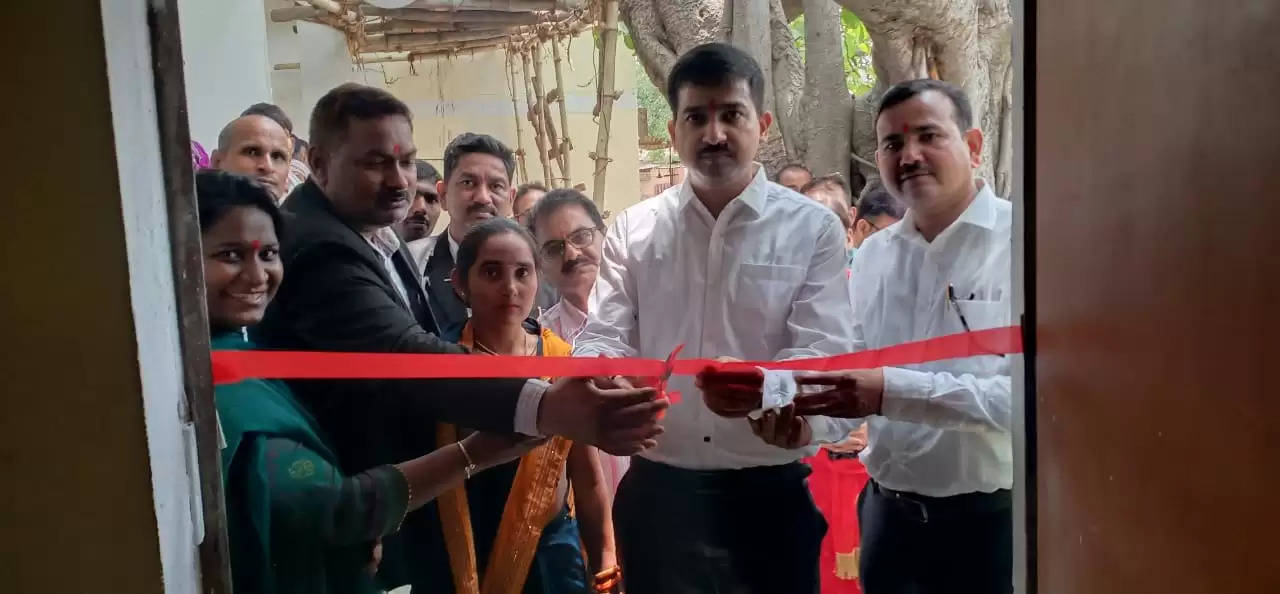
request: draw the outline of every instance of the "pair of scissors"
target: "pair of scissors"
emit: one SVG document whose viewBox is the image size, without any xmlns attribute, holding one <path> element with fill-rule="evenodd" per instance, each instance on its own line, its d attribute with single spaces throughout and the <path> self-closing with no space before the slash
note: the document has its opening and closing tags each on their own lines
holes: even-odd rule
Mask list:
<svg viewBox="0 0 1280 594">
<path fill-rule="evenodd" d="M 664 366 L 664 374 L 659 380 L 656 387 L 660 396 L 666 396 L 672 405 L 678 404 L 681 399 L 681 395 L 679 391 L 667 392 L 667 386 L 669 378 L 673 375 L 675 362 L 678 354 L 682 351 L 685 345 L 681 344 L 674 348 L 665 361 Z"/>
</svg>

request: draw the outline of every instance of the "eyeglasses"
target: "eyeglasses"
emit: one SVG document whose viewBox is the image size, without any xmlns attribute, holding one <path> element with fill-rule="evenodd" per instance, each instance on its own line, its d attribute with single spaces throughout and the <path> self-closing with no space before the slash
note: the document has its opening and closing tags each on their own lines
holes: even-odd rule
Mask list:
<svg viewBox="0 0 1280 594">
<path fill-rule="evenodd" d="M 584 227 L 570 233 L 565 240 L 554 240 L 546 242 L 542 245 L 540 250 L 542 257 L 548 260 L 554 260 L 563 257 L 565 253 L 566 244 L 571 245 L 578 249 L 586 248 L 592 244 L 599 229 L 590 227 Z"/>
</svg>

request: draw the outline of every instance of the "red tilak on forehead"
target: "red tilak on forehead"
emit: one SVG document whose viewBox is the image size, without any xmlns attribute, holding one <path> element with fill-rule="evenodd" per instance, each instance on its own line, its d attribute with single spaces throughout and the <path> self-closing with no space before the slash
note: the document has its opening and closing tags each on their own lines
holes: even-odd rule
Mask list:
<svg viewBox="0 0 1280 594">
<path fill-rule="evenodd" d="M 902 130 L 903 134 L 907 134 L 910 130 L 910 126 L 908 124 L 904 124 Z"/>
<path fill-rule="evenodd" d="M 252 250 L 256 251 L 259 250 L 261 245 L 260 241 L 255 240 L 251 242 L 251 246 Z"/>
</svg>

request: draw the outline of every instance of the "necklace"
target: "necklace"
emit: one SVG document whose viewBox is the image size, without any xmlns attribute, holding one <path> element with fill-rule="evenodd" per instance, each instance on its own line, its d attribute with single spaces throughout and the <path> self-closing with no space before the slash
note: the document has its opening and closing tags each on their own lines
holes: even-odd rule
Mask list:
<svg viewBox="0 0 1280 594">
<path fill-rule="evenodd" d="M 500 355 L 502 354 L 483 343 L 473 336 L 473 344 L 482 352 L 493 355 Z M 535 341 L 528 348 L 528 352 L 525 353 L 526 356 L 530 356 L 536 353 L 537 342 Z M 526 338 L 526 344 L 528 344 L 528 338 Z"/>
</svg>

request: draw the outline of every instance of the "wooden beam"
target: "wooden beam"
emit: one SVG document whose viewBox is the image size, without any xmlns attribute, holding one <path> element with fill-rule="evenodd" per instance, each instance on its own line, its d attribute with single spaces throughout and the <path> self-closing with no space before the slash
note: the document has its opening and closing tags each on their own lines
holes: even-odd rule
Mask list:
<svg viewBox="0 0 1280 594">
<path fill-rule="evenodd" d="M 273 22 L 282 23 L 297 20 L 304 20 L 316 18 L 326 12 L 312 6 L 295 6 L 291 7 L 274 9 L 270 10 L 270 17 Z"/>
<path fill-rule="evenodd" d="M 292 70 L 300 70 L 300 63 L 296 62 L 291 62 L 289 63 L 281 63 L 273 65 L 273 70 L 277 71 Z"/>
<path fill-rule="evenodd" d="M 451 31 L 428 33 L 396 33 L 377 36 L 366 37 L 360 45 L 360 51 L 365 52 L 383 52 L 408 51 L 416 46 L 429 45 L 453 45 L 471 41 L 486 40 L 506 40 L 510 35 L 509 31 L 495 30 L 484 31 Z"/>
<path fill-rule="evenodd" d="M 367 16 L 374 16 L 433 23 L 462 23 L 523 24 L 531 24 L 543 21 L 551 21 L 566 17 L 565 13 L 539 12 L 511 12 L 482 10 L 468 11 L 464 10 L 452 11 L 427 10 L 410 8 L 396 9 L 383 9 L 366 5 L 363 12 Z"/>
<path fill-rule="evenodd" d="M 601 77 L 598 83 L 599 89 L 599 118 L 597 144 L 593 155 L 595 162 L 593 177 L 592 199 L 601 211 L 605 211 L 605 193 L 606 171 L 609 162 L 608 151 L 610 136 L 610 126 L 613 104 L 618 95 L 615 89 L 615 66 L 617 49 L 619 0 L 603 0 L 600 31 L 601 45 Z"/>
<path fill-rule="evenodd" d="M 451 49 L 420 51 L 398 52 L 394 55 L 373 56 L 369 57 L 362 56 L 360 62 L 364 64 L 391 63 L 424 60 L 422 59 L 447 58 L 455 57 L 459 54 L 492 51 L 505 46 L 505 40 L 500 43 Z"/>
<path fill-rule="evenodd" d="M 336 15 L 342 15 L 344 11 L 342 5 L 335 0 L 306 0 L 307 2 L 315 7 Z"/>
<path fill-rule="evenodd" d="M 585 8 L 588 0 L 417 0 L 411 4 L 410 8 L 458 11 L 475 10 L 491 10 L 509 12 L 525 12 L 551 10 L 561 10 L 570 11 Z"/>
<path fill-rule="evenodd" d="M 416 54 L 436 52 L 455 52 L 496 47 L 509 41 L 506 37 L 497 37 L 499 38 L 475 40 L 463 42 L 452 42 L 436 44 L 426 44 L 410 45 L 398 50 L 374 50 L 366 49 L 362 50 L 362 54 L 391 52 L 396 53 L 406 52 Z"/>
</svg>

